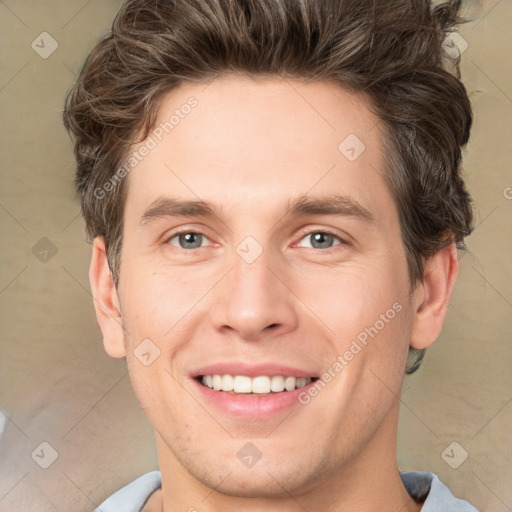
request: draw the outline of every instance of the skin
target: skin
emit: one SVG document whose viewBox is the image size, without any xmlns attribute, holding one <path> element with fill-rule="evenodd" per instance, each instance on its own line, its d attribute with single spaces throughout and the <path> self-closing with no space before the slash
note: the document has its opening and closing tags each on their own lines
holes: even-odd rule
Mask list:
<svg viewBox="0 0 512 512">
<path fill-rule="evenodd" d="M 145 157 L 129 175 L 119 287 L 115 287 L 108 268 L 103 240 L 95 238 L 89 276 L 106 351 L 113 357 L 126 357 L 133 387 L 156 432 L 163 489 L 152 495 L 144 510 L 172 512 L 188 510 L 270 512 L 322 510 L 326 512 L 391 510 L 416 511 L 422 507 L 410 498 L 400 480 L 395 453 L 400 395 L 409 345 L 424 349 L 439 336 L 458 268 L 456 250 L 453 244 L 426 262 L 424 280 L 411 292 L 397 209 L 382 177 L 386 171 L 380 141 L 383 128 L 363 96 L 326 82 L 305 84 L 276 77 L 252 79 L 226 74 L 208 84 L 185 84 L 165 95 L 159 109 L 157 126 L 194 95 L 199 105 Z M 223 361 L 278 362 L 323 374 L 365 328 L 372 326 L 397 300 L 403 308 L 309 404 L 295 407 L 291 414 L 251 423 L 219 411 L 198 394 L 188 374 L 203 365 Z M 335 192 L 348 196 L 373 213 L 373 223 L 348 215 L 287 215 L 287 200 L 303 195 L 320 198 Z M 164 216 L 141 226 L 140 217 L 158 197 L 211 201 L 219 206 L 213 218 Z M 337 148 L 349 134 L 357 134 L 367 149 L 352 163 Z M 133 354 L 138 345 L 148 337 L 161 351 L 154 363 L 144 366 Z M 236 246 L 251 235 L 264 251 L 250 265 L 236 253 Z M 251 469 L 241 464 L 236 454 L 248 442 L 255 444 L 263 456 Z M 175 235 L 177 228 L 204 235 L 199 248 L 191 249 Z M 327 230 L 337 235 L 319 248 L 311 234 Z"/>
</svg>

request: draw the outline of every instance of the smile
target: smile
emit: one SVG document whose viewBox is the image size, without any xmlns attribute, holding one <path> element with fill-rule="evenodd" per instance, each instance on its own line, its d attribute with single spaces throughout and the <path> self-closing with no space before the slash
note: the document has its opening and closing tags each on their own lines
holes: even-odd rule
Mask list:
<svg viewBox="0 0 512 512">
<path fill-rule="evenodd" d="M 312 381 L 319 380 L 315 377 L 300 377 L 276 375 L 271 377 L 267 376 L 259 376 L 252 378 L 248 376 L 240 375 L 235 376 L 228 374 L 216 374 L 212 375 L 197 376 L 197 378 L 202 385 L 216 391 L 221 391 L 233 394 L 251 394 L 264 395 L 283 392 L 288 392 L 308 386 Z"/>
<path fill-rule="evenodd" d="M 191 380 L 201 401 L 206 405 L 210 405 L 220 412 L 240 421 L 263 421 L 279 415 L 288 414 L 294 407 L 302 411 L 312 410 L 300 403 L 300 395 L 307 392 L 319 379 L 314 377 L 274 376 L 261 376 L 251 377 L 242 375 L 218 374 L 211 375 L 199 375 Z"/>
</svg>

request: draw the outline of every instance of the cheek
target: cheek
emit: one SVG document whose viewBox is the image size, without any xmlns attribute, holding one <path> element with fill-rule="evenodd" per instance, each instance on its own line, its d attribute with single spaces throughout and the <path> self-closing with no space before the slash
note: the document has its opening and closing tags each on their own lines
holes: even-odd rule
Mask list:
<svg viewBox="0 0 512 512">
<path fill-rule="evenodd" d="M 206 283 L 194 276 L 194 271 L 172 271 L 168 269 L 154 269 L 149 270 L 147 264 L 141 264 L 138 268 L 143 270 L 136 271 L 137 265 L 127 266 L 125 271 L 122 292 L 123 317 L 127 328 L 134 337 L 154 337 L 159 340 L 170 335 L 173 328 L 186 318 L 187 314 L 200 299 L 207 289 Z"/>
<path fill-rule="evenodd" d="M 408 348 L 408 332 L 410 332 L 410 310 L 406 302 L 396 301 L 382 308 L 368 310 L 357 320 L 362 327 L 352 324 L 349 328 L 351 333 L 337 337 L 337 354 L 341 355 L 343 368 L 336 383 L 342 417 L 348 414 L 351 419 L 347 419 L 356 438 L 361 427 L 359 421 L 363 418 L 372 418 L 374 427 L 388 414 L 400 395 L 404 374 Z"/>
<path fill-rule="evenodd" d="M 411 318 L 408 291 L 408 282 L 406 270 L 397 266 L 390 259 L 366 265 L 347 267 L 331 275 L 325 281 L 329 285 L 324 287 L 312 286 L 314 282 L 320 282 L 320 272 L 315 281 L 315 275 L 310 275 L 302 290 L 304 300 L 319 320 L 313 318 L 313 322 L 328 327 L 326 334 L 330 344 L 328 351 L 331 357 L 326 363 L 326 367 L 332 367 L 337 360 L 344 369 L 336 368 L 345 375 L 343 379 L 348 387 L 359 387 L 361 378 L 365 381 L 370 391 L 379 377 L 396 389 L 397 382 L 402 378 L 408 349 Z"/>
<path fill-rule="evenodd" d="M 361 330 L 374 324 L 397 301 L 403 304 L 407 296 L 407 285 L 404 269 L 394 268 L 390 260 L 376 259 L 370 262 L 346 264 L 337 269 L 321 268 L 310 268 L 294 281 L 294 289 L 297 293 L 318 317 L 323 320 L 336 334 L 346 338 L 347 334 L 356 335 L 353 329 Z M 388 316 L 394 317 L 396 313 L 393 309 Z"/>
<path fill-rule="evenodd" d="M 169 374 L 161 363 L 164 356 L 162 356 L 146 368 L 135 356 L 127 357 L 127 362 L 131 384 L 140 406 L 155 430 L 159 430 L 171 410 L 169 403 L 169 394 L 167 390 L 172 389 L 173 382 Z"/>
</svg>

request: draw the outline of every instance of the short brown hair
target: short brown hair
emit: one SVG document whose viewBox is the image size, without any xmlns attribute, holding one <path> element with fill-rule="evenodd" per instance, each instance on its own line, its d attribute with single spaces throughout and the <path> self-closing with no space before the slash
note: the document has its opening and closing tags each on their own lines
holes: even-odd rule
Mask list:
<svg viewBox="0 0 512 512">
<path fill-rule="evenodd" d="M 117 286 L 119 278 L 126 179 L 99 199 L 97 193 L 122 165 L 130 146 L 145 139 L 153 127 L 160 101 L 165 94 L 184 82 L 205 82 L 225 72 L 239 72 L 251 75 L 272 75 L 307 81 L 332 81 L 349 90 L 365 94 L 385 127 L 382 143 L 388 166 L 386 180 L 399 210 L 402 234 L 412 289 L 422 279 L 424 261 L 455 240 L 458 248 L 464 248 L 464 238 L 474 229 L 471 200 L 461 176 L 461 150 L 468 142 L 472 120 L 471 106 L 465 88 L 459 79 L 459 59 L 449 59 L 442 42 L 457 23 L 460 1 L 452 0 L 433 7 L 429 0 L 205 0 L 127 0 L 113 22 L 112 30 L 94 47 L 66 101 L 64 116 L 65 126 L 75 138 L 76 184 L 89 238 L 104 237 L 110 268 Z M 424 351 L 412 351 L 407 371 L 413 372 L 421 361 Z"/>
</svg>

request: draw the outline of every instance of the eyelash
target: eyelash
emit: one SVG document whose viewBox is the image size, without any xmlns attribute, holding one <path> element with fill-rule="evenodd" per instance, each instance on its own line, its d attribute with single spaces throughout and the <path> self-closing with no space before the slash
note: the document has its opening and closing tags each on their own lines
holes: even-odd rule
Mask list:
<svg viewBox="0 0 512 512">
<path fill-rule="evenodd" d="M 299 242 L 303 240 L 306 237 L 318 233 L 332 236 L 340 242 L 340 243 L 333 246 L 329 248 L 324 249 L 320 249 L 312 247 L 307 247 L 305 248 L 321 251 L 326 253 L 330 253 L 336 247 L 339 245 L 347 245 L 347 242 L 344 240 L 337 234 L 327 229 L 321 229 L 316 230 L 312 230 L 302 233 L 299 239 Z M 182 234 L 190 234 L 201 235 L 208 239 L 208 237 L 202 232 L 184 229 L 184 230 L 177 231 L 172 234 L 165 239 L 165 244 L 171 245 L 170 240 Z M 199 249 L 204 247 L 199 247 L 190 249 L 186 249 L 181 247 L 172 246 L 175 248 L 184 251 L 188 252 Z"/>
</svg>

